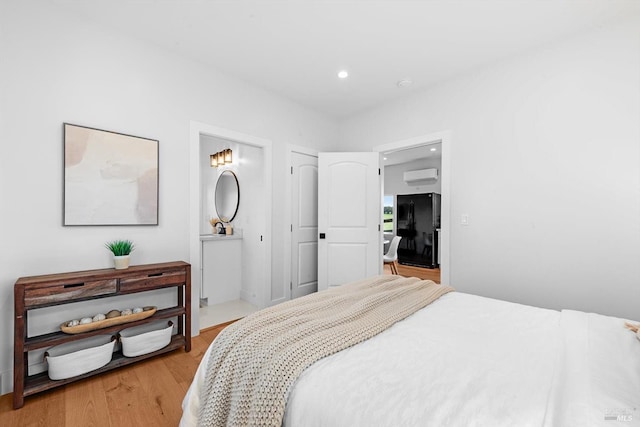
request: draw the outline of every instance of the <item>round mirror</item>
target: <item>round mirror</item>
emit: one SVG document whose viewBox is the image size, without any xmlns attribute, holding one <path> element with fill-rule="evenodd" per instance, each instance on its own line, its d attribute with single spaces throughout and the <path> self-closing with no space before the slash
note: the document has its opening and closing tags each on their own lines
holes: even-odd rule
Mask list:
<svg viewBox="0 0 640 427">
<path fill-rule="evenodd" d="M 236 175 L 231 170 L 226 170 L 222 172 L 217 181 L 215 192 L 215 207 L 219 219 L 224 222 L 230 222 L 235 218 L 239 204 L 239 186 Z"/>
</svg>

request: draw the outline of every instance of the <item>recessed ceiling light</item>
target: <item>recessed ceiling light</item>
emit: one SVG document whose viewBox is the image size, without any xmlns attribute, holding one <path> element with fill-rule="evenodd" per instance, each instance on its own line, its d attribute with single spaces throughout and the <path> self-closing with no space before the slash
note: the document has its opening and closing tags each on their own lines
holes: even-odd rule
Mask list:
<svg viewBox="0 0 640 427">
<path fill-rule="evenodd" d="M 387 157 L 383 157 L 383 160 L 387 160 Z"/>
<path fill-rule="evenodd" d="M 414 82 L 410 79 L 402 79 L 397 82 L 397 86 L 400 87 L 405 87 L 409 86 Z"/>
<path fill-rule="evenodd" d="M 342 70 L 337 73 L 339 74 L 337 74 L 340 79 L 344 79 L 348 77 L 349 74 L 348 73 L 346 70 Z"/>
<path fill-rule="evenodd" d="M 431 148 L 430 151 L 433 152 L 437 151 L 437 149 L 435 148 Z"/>
</svg>

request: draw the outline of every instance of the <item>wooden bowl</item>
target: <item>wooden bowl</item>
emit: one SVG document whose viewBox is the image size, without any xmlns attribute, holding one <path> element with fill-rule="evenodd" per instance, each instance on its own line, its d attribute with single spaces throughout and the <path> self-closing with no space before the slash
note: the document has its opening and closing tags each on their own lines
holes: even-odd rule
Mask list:
<svg viewBox="0 0 640 427">
<path fill-rule="evenodd" d="M 153 306 L 148 306 L 143 308 L 142 312 L 130 315 L 120 316 L 84 324 L 73 326 L 66 326 L 68 322 L 63 323 L 60 327 L 63 332 L 69 334 L 77 334 L 104 328 L 115 325 L 122 324 L 144 319 L 152 316 L 157 311 L 157 307 Z"/>
</svg>

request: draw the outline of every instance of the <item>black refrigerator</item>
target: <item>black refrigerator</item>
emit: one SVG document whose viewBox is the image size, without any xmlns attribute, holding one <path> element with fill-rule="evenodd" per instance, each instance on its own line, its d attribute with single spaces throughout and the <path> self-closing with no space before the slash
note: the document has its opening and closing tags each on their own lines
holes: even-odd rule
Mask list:
<svg viewBox="0 0 640 427">
<path fill-rule="evenodd" d="M 402 237 L 398 251 L 398 263 L 430 268 L 438 268 L 438 236 L 440 227 L 441 205 L 441 195 L 437 193 L 423 193 L 419 194 L 396 195 L 396 234 Z"/>
</svg>

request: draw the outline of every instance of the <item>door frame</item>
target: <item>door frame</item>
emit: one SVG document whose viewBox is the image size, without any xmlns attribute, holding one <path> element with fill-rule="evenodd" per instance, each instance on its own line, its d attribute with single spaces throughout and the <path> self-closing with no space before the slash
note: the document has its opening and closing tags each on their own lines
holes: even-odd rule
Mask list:
<svg viewBox="0 0 640 427">
<path fill-rule="evenodd" d="M 291 247 L 292 239 L 290 229 L 292 222 L 292 202 L 291 197 L 285 197 L 283 233 L 286 236 L 283 261 L 284 282 L 285 290 L 284 288 L 283 298 L 276 300 L 270 301 L 270 304 L 274 305 L 281 302 L 291 300 L 291 268 L 292 262 L 291 258 L 292 254 Z M 285 189 L 286 195 L 290 195 L 292 190 L 292 177 L 290 172 L 292 165 L 292 153 L 295 152 L 306 155 L 318 157 L 319 151 L 315 149 L 287 143 L 285 155 Z"/>
<path fill-rule="evenodd" d="M 267 139 L 195 121 L 190 121 L 189 148 L 189 223 L 189 255 L 192 268 L 192 336 L 198 335 L 200 330 L 199 315 L 199 304 L 201 284 L 202 250 L 200 239 L 200 217 L 201 211 L 200 184 L 200 135 L 206 135 L 257 147 L 262 148 L 264 164 L 263 176 L 265 188 L 264 206 L 265 212 L 263 239 L 263 269 L 265 283 L 258 287 L 260 293 L 257 297 L 263 308 L 268 305 L 268 295 L 271 288 L 272 275 L 271 268 L 272 238 L 271 234 L 272 226 L 272 142 Z"/>
<path fill-rule="evenodd" d="M 450 257 L 451 207 L 451 155 L 452 131 L 443 131 L 400 140 L 376 146 L 372 150 L 381 154 L 385 152 L 395 151 L 439 143 L 442 143 L 441 180 L 441 221 L 440 244 L 440 282 L 444 284 L 451 284 Z M 383 195 L 380 209 L 381 213 L 383 208 L 382 204 Z"/>
</svg>

